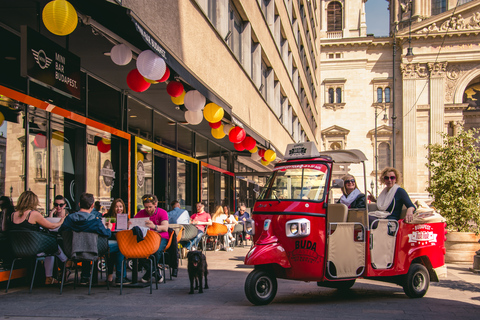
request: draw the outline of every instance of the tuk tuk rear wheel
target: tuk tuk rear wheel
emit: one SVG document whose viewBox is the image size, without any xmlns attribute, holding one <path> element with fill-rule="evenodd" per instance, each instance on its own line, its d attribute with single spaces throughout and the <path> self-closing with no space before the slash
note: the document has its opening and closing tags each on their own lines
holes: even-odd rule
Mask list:
<svg viewBox="0 0 480 320">
<path fill-rule="evenodd" d="M 430 278 L 429 273 L 425 266 L 421 264 L 416 263 L 411 265 L 405 279 L 405 282 L 403 286 L 404 291 L 407 296 L 411 298 L 419 298 L 423 297 L 426 293 L 429 287 Z"/>
<path fill-rule="evenodd" d="M 266 305 L 270 303 L 275 297 L 277 290 L 277 281 L 275 276 L 263 270 L 253 270 L 248 276 L 245 283 L 245 293 L 247 298 L 252 304 L 257 305 Z"/>
</svg>

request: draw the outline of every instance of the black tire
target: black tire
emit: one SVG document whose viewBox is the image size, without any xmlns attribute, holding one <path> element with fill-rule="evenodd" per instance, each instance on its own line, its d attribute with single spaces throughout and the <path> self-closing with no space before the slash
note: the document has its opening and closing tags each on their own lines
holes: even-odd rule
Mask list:
<svg viewBox="0 0 480 320">
<path fill-rule="evenodd" d="M 245 283 L 245 293 L 247 298 L 252 304 L 257 305 L 266 305 L 270 303 L 275 297 L 277 290 L 277 281 L 275 276 L 265 271 L 261 270 L 253 270 L 248 276 Z"/>
<path fill-rule="evenodd" d="M 337 282 L 333 282 L 334 286 L 332 286 L 338 290 L 347 290 L 351 288 L 355 283 L 355 279 L 353 280 L 341 281 Z"/>
<path fill-rule="evenodd" d="M 428 290 L 429 286 L 430 278 L 429 273 L 425 266 L 421 264 L 415 263 L 410 266 L 408 273 L 405 278 L 405 281 L 403 287 L 405 293 L 408 297 L 413 298 L 420 298 L 424 296 Z"/>
</svg>

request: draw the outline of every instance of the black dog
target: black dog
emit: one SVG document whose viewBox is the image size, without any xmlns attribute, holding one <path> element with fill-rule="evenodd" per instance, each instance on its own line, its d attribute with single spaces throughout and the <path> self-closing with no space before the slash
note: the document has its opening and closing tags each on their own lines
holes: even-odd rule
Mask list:
<svg viewBox="0 0 480 320">
<path fill-rule="evenodd" d="M 187 253 L 188 265 L 188 272 L 190 283 L 190 289 L 189 294 L 194 294 L 194 288 L 193 283 L 195 279 L 195 290 L 198 289 L 199 293 L 203 293 L 202 282 L 204 276 L 205 280 L 205 289 L 208 289 L 208 282 L 207 278 L 208 272 L 206 258 L 204 254 L 200 251 L 191 251 Z"/>
</svg>

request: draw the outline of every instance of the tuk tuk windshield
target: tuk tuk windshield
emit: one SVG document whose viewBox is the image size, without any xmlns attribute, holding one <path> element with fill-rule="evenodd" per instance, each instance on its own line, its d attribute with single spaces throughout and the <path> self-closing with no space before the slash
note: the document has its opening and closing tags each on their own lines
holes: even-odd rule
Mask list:
<svg viewBox="0 0 480 320">
<path fill-rule="evenodd" d="M 318 163 L 316 164 L 288 164 L 276 167 L 272 175 L 257 200 L 300 200 L 323 201 L 326 188 L 325 188 L 327 177 L 327 165 Z"/>
</svg>

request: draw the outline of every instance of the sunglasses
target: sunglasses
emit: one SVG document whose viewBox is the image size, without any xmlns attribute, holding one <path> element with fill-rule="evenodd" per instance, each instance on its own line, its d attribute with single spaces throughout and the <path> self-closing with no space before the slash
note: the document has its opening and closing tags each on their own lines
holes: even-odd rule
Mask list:
<svg viewBox="0 0 480 320">
<path fill-rule="evenodd" d="M 353 179 L 349 180 L 345 180 L 345 183 L 350 183 L 354 184 L 355 182 L 355 180 Z"/>
<path fill-rule="evenodd" d="M 52 204 L 56 207 L 58 206 L 62 207 L 66 204 L 64 203 L 56 203 Z"/>
<path fill-rule="evenodd" d="M 384 180 L 386 181 L 390 180 L 393 181 L 397 179 L 395 178 L 397 177 L 393 176 L 388 177 L 390 176 L 384 176 Z"/>
<path fill-rule="evenodd" d="M 153 197 L 145 197 L 141 200 L 145 201 L 150 200 L 148 201 L 153 201 Z"/>
</svg>

